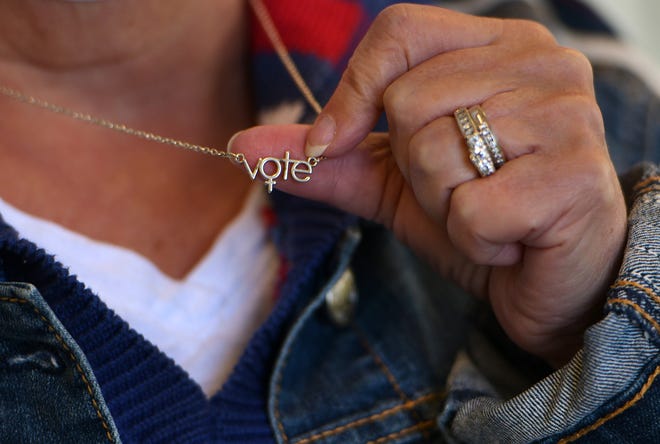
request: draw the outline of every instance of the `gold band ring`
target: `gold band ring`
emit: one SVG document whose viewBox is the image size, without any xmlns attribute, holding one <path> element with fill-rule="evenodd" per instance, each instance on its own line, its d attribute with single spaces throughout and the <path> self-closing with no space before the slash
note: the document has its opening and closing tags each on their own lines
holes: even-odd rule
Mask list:
<svg viewBox="0 0 660 444">
<path fill-rule="evenodd" d="M 506 161 L 504 154 L 499 144 L 486 119 L 485 111 L 479 106 L 475 106 L 470 109 L 470 114 L 482 138 L 486 144 L 496 169 L 500 168 Z"/>
</svg>

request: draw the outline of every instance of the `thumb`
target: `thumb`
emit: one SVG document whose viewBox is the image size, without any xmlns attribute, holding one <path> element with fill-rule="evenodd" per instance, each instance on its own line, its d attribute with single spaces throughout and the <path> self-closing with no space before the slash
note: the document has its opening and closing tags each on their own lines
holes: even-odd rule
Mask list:
<svg viewBox="0 0 660 444">
<path fill-rule="evenodd" d="M 234 154 L 242 154 L 244 159 L 235 163 L 255 180 L 262 181 L 268 189 L 275 188 L 288 193 L 323 202 L 368 219 L 380 219 L 381 201 L 385 198 L 386 182 L 391 174 L 393 161 L 389 153 L 389 140 L 387 135 L 374 133 L 355 149 L 341 156 L 330 159 L 321 158 L 317 164 L 303 153 L 310 125 L 267 125 L 250 128 L 233 135 L 227 150 Z"/>
<path fill-rule="evenodd" d="M 279 190 L 325 203 L 361 217 L 378 222 L 391 229 L 400 239 L 425 257 L 445 275 L 450 275 L 452 268 L 460 267 L 465 261 L 461 255 L 457 255 L 444 230 L 438 230 L 434 221 L 424 212 L 397 166 L 390 149 L 388 135 L 384 133 L 371 133 L 358 146 L 342 155 L 331 158 L 323 158 L 309 175 L 310 179 L 305 182 L 297 182 L 289 177 L 284 181 L 284 163 L 291 168 L 295 162 L 307 159 L 304 155 L 305 142 L 310 127 L 303 125 L 254 126 L 233 136 L 228 149 L 235 154 L 242 153 L 246 159 L 238 166 L 252 176 L 257 166 L 262 167 L 268 158 L 265 181 L 278 170 L 274 162 L 279 162 L 281 170 L 279 176 L 274 178 L 275 185 Z M 257 170 L 255 180 L 265 180 Z M 476 285 L 469 281 L 468 288 Z"/>
<path fill-rule="evenodd" d="M 499 20 L 470 16 L 433 6 L 398 4 L 386 8 L 376 19 L 356 49 L 335 91 L 316 120 L 308 136 L 305 152 L 310 156 L 319 156 L 325 154 L 330 157 L 343 154 L 354 147 L 364 139 L 374 127 L 385 107 L 385 93 L 389 86 L 408 71 L 439 54 L 466 48 L 488 45 L 500 35 L 502 26 Z"/>
</svg>

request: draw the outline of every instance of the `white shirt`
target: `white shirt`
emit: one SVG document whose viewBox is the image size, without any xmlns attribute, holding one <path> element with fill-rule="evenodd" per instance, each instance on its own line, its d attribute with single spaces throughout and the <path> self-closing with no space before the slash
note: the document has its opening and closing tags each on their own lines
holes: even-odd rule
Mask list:
<svg viewBox="0 0 660 444">
<path fill-rule="evenodd" d="M 272 310 L 279 263 L 277 252 L 268 237 L 261 213 L 267 204 L 263 186 L 257 183 L 247 199 L 241 212 L 219 236 L 208 252 L 186 277 L 179 281 L 167 276 L 146 258 L 131 250 L 92 239 L 53 223 L 22 212 L 0 199 L 0 215 L 22 235 L 51 253 L 137 331 L 171 357 L 199 384 L 207 395 L 215 393 L 225 381 L 253 333 Z"/>
</svg>

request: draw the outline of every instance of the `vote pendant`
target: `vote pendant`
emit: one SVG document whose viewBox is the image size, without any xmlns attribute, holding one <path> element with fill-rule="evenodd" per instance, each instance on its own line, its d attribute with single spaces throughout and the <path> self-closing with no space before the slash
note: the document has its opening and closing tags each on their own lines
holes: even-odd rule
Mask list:
<svg viewBox="0 0 660 444">
<path fill-rule="evenodd" d="M 271 193 L 278 180 L 282 180 L 286 181 L 290 178 L 297 182 L 307 182 L 311 179 L 311 175 L 314 167 L 318 165 L 319 159 L 315 157 L 310 157 L 305 160 L 290 159 L 290 152 L 286 151 L 283 158 L 267 157 L 263 158 L 259 158 L 255 166 L 251 167 L 244 156 L 241 156 L 236 160 L 243 165 L 250 177 L 254 180 L 259 176 L 263 179 L 269 193 Z"/>
</svg>

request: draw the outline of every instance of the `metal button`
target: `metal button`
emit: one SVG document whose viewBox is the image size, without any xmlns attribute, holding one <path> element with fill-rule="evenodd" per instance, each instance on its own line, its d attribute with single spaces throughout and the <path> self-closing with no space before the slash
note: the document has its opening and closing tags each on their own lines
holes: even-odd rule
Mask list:
<svg viewBox="0 0 660 444">
<path fill-rule="evenodd" d="M 325 296 L 325 300 L 328 313 L 333 322 L 337 325 L 342 327 L 349 324 L 353 317 L 358 299 L 358 295 L 355 282 L 354 275 L 351 269 L 347 268 Z"/>
</svg>

